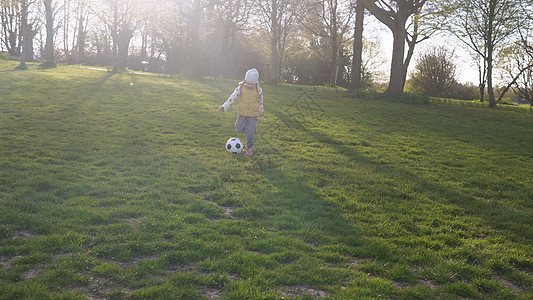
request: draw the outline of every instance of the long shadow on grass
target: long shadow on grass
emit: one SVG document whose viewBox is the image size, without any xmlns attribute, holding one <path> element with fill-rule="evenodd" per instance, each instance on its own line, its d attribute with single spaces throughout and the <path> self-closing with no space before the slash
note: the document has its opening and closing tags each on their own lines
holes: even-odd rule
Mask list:
<svg viewBox="0 0 533 300">
<path fill-rule="evenodd" d="M 310 245 L 328 245 L 341 243 L 352 247 L 361 245 L 363 243 L 360 236 L 360 231 L 340 216 L 340 210 L 335 204 L 327 202 L 323 199 L 309 186 L 296 180 L 291 178 L 278 169 L 267 169 L 264 173 L 267 180 L 273 185 L 275 192 L 272 193 L 270 206 L 271 204 L 281 211 L 269 220 L 272 224 L 272 226 L 282 231 L 291 232 L 291 235 L 297 236 Z"/>
<path fill-rule="evenodd" d="M 494 202 L 486 202 L 467 193 L 461 193 L 461 192 L 427 180 L 423 178 L 406 168 L 399 168 L 373 159 L 357 151 L 356 147 L 345 144 L 343 141 L 336 140 L 327 135 L 316 130 L 311 129 L 305 126 L 305 123 L 295 121 L 293 116 L 286 112 L 279 111 L 275 111 L 274 114 L 281 120 L 285 127 L 284 131 L 291 130 L 304 133 L 311 139 L 321 144 L 326 144 L 330 146 L 338 152 L 357 164 L 364 165 L 366 169 L 370 170 L 386 179 L 392 179 L 391 182 L 408 183 L 412 186 L 414 184 L 418 193 L 429 195 L 431 199 L 438 199 L 437 205 L 450 205 L 461 209 L 460 213 L 457 211 L 454 213 L 466 214 L 483 218 L 484 222 L 498 231 L 506 231 L 508 237 L 514 240 L 522 240 L 526 237 L 531 236 L 531 232 L 533 227 L 533 222 L 529 215 L 529 210 L 521 209 L 521 206 L 510 205 L 504 208 Z M 406 199 L 396 199 L 409 202 L 410 198 L 408 194 Z M 394 207 L 397 203 L 391 203 L 390 206 Z M 399 186 L 394 184 L 391 188 Z M 444 132 L 436 134 L 446 134 Z"/>
<path fill-rule="evenodd" d="M 515 206 L 510 206 L 503 209 L 498 205 L 487 205 L 487 203 L 481 201 L 470 195 L 461 193 L 428 181 L 415 174 L 407 169 L 402 169 L 377 161 L 362 154 L 352 147 L 346 145 L 341 141 L 333 139 L 329 136 L 314 130 L 302 126 L 298 129 L 305 133 L 310 137 L 318 142 L 330 145 L 339 153 L 375 172 L 381 174 L 385 177 L 392 178 L 394 182 L 403 181 L 416 184 L 417 189 L 422 193 L 430 193 L 433 199 L 437 199 L 443 203 L 453 205 L 461 208 L 463 212 L 470 215 L 482 217 L 485 222 L 498 231 L 505 230 L 507 236 L 513 240 L 522 240 L 531 235 L 533 224 L 533 220 L 529 215 L 529 210 L 523 210 L 519 207 Z"/>
<path fill-rule="evenodd" d="M 434 105 L 413 105 L 411 113 L 405 114 L 405 110 L 409 109 L 400 106 L 399 110 L 394 107 L 386 111 L 365 111 L 365 117 L 370 119 L 377 123 L 383 122 L 389 126 L 384 126 L 387 130 L 386 134 L 392 135 L 396 134 L 405 135 L 406 131 L 404 125 L 408 125 L 407 133 L 424 135 L 428 132 L 453 141 L 458 141 L 477 146 L 487 152 L 517 154 L 529 158 L 533 157 L 531 151 L 525 151 L 533 141 L 533 133 L 530 112 L 504 112 L 496 110 L 450 106 L 446 107 Z M 343 121 L 348 122 L 352 121 L 349 115 L 344 117 Z"/>
</svg>

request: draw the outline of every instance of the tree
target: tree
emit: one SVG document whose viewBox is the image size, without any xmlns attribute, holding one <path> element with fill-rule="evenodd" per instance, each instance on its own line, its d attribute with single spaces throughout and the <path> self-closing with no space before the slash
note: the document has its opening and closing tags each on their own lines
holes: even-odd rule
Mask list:
<svg viewBox="0 0 533 300">
<path fill-rule="evenodd" d="M 185 41 L 187 30 L 186 26 L 180 11 L 180 6 L 173 4 L 165 4 L 160 7 L 156 17 L 151 19 L 150 26 L 151 43 L 150 50 L 150 66 L 156 61 L 164 58 L 164 68 L 165 72 L 174 74 L 179 72 L 182 68 L 186 50 Z"/>
<path fill-rule="evenodd" d="M 255 4 L 250 0 L 211 0 L 207 7 L 210 19 L 211 34 L 207 40 L 211 42 L 212 47 L 208 47 L 213 51 L 210 52 L 212 72 L 216 75 L 222 75 L 226 76 L 231 74 L 230 67 L 235 57 L 234 50 L 238 34 L 247 30 L 249 25 L 249 19 L 252 12 L 252 6 Z"/>
<path fill-rule="evenodd" d="M 189 51 L 188 67 L 191 73 L 195 77 L 199 77 L 203 75 L 202 66 L 202 58 L 201 35 L 201 26 L 203 19 L 205 9 L 208 5 L 205 0 L 188 0 L 185 6 L 184 4 L 185 10 L 183 14 L 187 21 L 189 35 L 190 53 Z"/>
<path fill-rule="evenodd" d="M 520 0 L 453 0 L 443 4 L 445 15 L 445 23 L 448 24 L 447 29 L 468 47 L 482 61 L 478 64 L 480 71 L 480 96 L 483 97 L 486 83 L 489 99 L 489 107 L 496 107 L 496 102 L 493 85 L 494 60 L 497 53 L 501 50 L 505 40 L 513 36 L 517 28 L 521 28 L 521 23 L 523 19 L 523 13 Z"/>
<path fill-rule="evenodd" d="M 21 58 L 23 57 L 26 62 L 30 61 L 34 61 L 34 41 L 33 41 L 35 37 L 38 33 L 40 29 L 39 26 L 40 21 L 38 16 L 30 20 L 30 14 L 28 10 L 28 16 L 26 20 L 26 34 L 23 39 L 22 45 L 23 49 L 25 48 L 22 53 Z M 35 4 L 35 1 L 28 1 L 28 9 Z"/>
<path fill-rule="evenodd" d="M 533 105 L 533 46 L 532 42 L 527 44 L 523 44 L 523 48 L 519 48 L 519 52 L 516 63 L 515 76 L 512 82 L 511 80 L 513 90 L 520 98 L 529 102 L 532 107 Z M 503 94 L 499 97 L 503 97 L 504 92 Z"/>
<path fill-rule="evenodd" d="M 323 84 L 329 80 L 329 74 L 324 69 L 324 65 L 327 63 L 322 55 L 322 51 L 318 50 L 321 46 L 319 42 L 313 34 L 307 30 L 301 30 L 288 43 L 286 54 L 287 55 L 282 75 L 283 80 L 290 83 L 313 85 Z"/>
<path fill-rule="evenodd" d="M 44 54 L 45 62 L 42 66 L 49 67 L 55 67 L 54 50 L 54 12 L 55 8 L 53 6 L 53 0 L 42 0 L 45 8 L 45 18 L 46 24 L 45 22 L 46 32 L 46 41 Z"/>
<path fill-rule="evenodd" d="M 18 68 L 21 69 L 26 69 L 26 61 L 28 56 L 28 52 L 34 48 L 30 46 L 32 41 L 30 25 L 28 23 L 28 8 L 30 4 L 28 0 L 21 0 L 21 22 L 22 44 L 22 48 L 20 64 Z"/>
<path fill-rule="evenodd" d="M 505 94 L 511 89 L 523 100 L 528 101 L 533 107 L 533 41 L 530 40 L 533 38 L 533 18 L 529 17 L 523 28 L 518 28 L 518 32 L 520 37 L 518 41 L 514 43 L 503 51 L 505 55 L 503 56 L 504 64 L 503 68 L 508 81 L 509 81 L 508 85 L 504 87 L 499 96 L 497 101 L 501 101 Z"/>
<path fill-rule="evenodd" d="M 85 53 L 87 34 L 88 10 L 84 1 L 81 1 L 77 10 L 78 13 L 76 19 L 76 24 L 75 29 L 77 26 L 77 36 L 74 40 L 76 41 L 75 45 L 76 49 L 76 59 L 77 63 L 85 62 Z"/>
<path fill-rule="evenodd" d="M 21 29 L 20 22 L 21 24 L 21 1 L 15 0 L 6 0 L 0 2 L 0 21 L 1 32 L 0 41 L 2 45 L 8 52 L 10 56 L 20 56 L 22 36 L 20 33 Z"/>
<path fill-rule="evenodd" d="M 116 72 L 124 70 L 126 66 L 130 41 L 139 23 L 139 18 L 137 18 L 137 13 L 134 0 L 104 0 L 104 5 L 99 10 L 95 10 L 95 13 L 102 22 L 107 26 L 113 41 L 112 49 L 113 57 L 113 72 Z"/>
<path fill-rule="evenodd" d="M 405 64 L 404 60 L 405 54 L 405 45 L 407 37 L 407 32 L 406 25 L 410 16 L 419 12 L 427 0 L 365 0 L 365 6 L 375 17 L 389 28 L 393 35 L 393 51 L 391 63 L 391 68 L 389 84 L 387 89 L 387 93 L 392 94 L 398 94 L 403 92 L 405 81 Z"/>
<path fill-rule="evenodd" d="M 270 79 L 271 83 L 276 84 L 279 82 L 280 74 L 288 39 L 290 35 L 294 30 L 298 21 L 304 18 L 306 13 L 306 1 L 286 0 L 268 0 L 266 1 L 258 1 L 257 5 L 259 9 L 258 14 L 262 21 L 262 23 L 270 36 Z"/>
<path fill-rule="evenodd" d="M 383 80 L 385 77 L 383 70 L 386 65 L 386 60 L 383 55 L 381 45 L 378 40 L 363 38 L 363 48 L 361 60 L 361 77 L 360 90 L 377 89 L 376 83 Z"/>
<path fill-rule="evenodd" d="M 89 14 L 90 9 L 88 1 L 84 0 L 63 0 L 63 4 L 61 8 L 61 14 L 62 12 L 61 20 L 63 51 L 64 56 L 67 63 L 80 63 L 85 62 L 85 58 L 88 34 Z"/>
<path fill-rule="evenodd" d="M 362 88 L 361 82 L 362 76 L 362 64 L 363 42 L 364 17 L 365 11 L 364 2 L 361 0 L 357 0 L 356 4 L 355 13 L 355 19 L 353 43 L 353 47 L 352 66 L 351 75 L 350 90 L 358 90 Z"/>
<path fill-rule="evenodd" d="M 438 23 L 439 18 L 435 17 L 440 13 L 436 4 L 435 1 L 427 1 L 423 7 L 422 7 L 410 17 L 410 22 L 407 26 L 407 36 L 406 40 L 408 48 L 406 57 L 404 61 L 404 84 L 407 77 L 408 69 L 413 56 L 416 45 L 430 38 L 441 28 L 441 24 Z"/>
<path fill-rule="evenodd" d="M 312 17 L 308 19 L 306 26 L 313 34 L 327 41 L 326 46 L 329 52 L 329 84 L 336 87 L 339 68 L 339 59 L 340 51 L 346 41 L 346 34 L 350 28 L 349 25 L 354 12 L 353 7 L 350 2 L 339 0 L 322 0 L 313 2 L 313 7 L 314 13 Z"/>
<path fill-rule="evenodd" d="M 448 96 L 453 88 L 457 86 L 456 75 L 456 66 L 451 59 L 455 55 L 442 46 L 441 47 L 433 48 L 428 51 L 421 56 L 416 64 L 414 73 L 411 79 L 411 84 L 414 89 L 430 96 L 437 97 L 441 97 Z"/>
<path fill-rule="evenodd" d="M 94 63 L 100 65 L 110 65 L 114 64 L 113 56 L 114 56 L 113 52 L 112 39 L 110 35 L 109 28 L 106 26 L 96 28 L 91 32 L 90 36 L 89 41 L 92 46 L 94 53 Z"/>
</svg>

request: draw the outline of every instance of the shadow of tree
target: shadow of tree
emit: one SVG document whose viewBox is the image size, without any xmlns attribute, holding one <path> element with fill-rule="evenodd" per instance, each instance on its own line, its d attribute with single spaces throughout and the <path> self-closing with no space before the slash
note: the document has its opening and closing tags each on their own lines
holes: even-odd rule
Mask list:
<svg viewBox="0 0 533 300">
<path fill-rule="evenodd" d="M 501 203 L 473 196 L 472 194 L 460 189 L 451 188 L 445 185 L 429 181 L 412 171 L 407 168 L 409 167 L 402 168 L 382 162 L 361 153 L 355 147 L 334 139 L 327 135 L 318 131 L 303 127 L 302 129 L 306 136 L 319 142 L 328 144 L 338 153 L 355 162 L 360 166 L 374 173 L 378 173 L 383 177 L 389 179 L 389 182 L 397 182 L 398 186 L 402 182 L 409 182 L 413 188 L 413 192 L 427 194 L 427 198 L 435 202 L 435 204 L 445 204 L 457 207 L 456 213 L 469 215 L 482 218 L 486 224 L 490 225 L 495 231 L 503 231 L 505 236 L 513 240 L 531 239 L 533 235 L 533 220 L 530 216 L 530 210 L 517 205 L 510 205 L 503 208 Z M 406 200 L 392 197 L 386 197 L 382 200 L 390 201 L 390 205 L 394 206 L 398 200 Z M 514 189 L 513 185 L 501 188 Z"/>
</svg>

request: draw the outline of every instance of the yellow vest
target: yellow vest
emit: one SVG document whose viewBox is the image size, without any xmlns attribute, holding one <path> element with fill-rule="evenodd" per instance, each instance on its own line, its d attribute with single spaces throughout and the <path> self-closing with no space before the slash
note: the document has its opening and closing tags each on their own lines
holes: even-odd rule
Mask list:
<svg viewBox="0 0 533 300">
<path fill-rule="evenodd" d="M 239 115 L 249 117 L 255 117 L 259 116 L 260 107 L 259 100 L 258 88 L 254 87 L 250 87 L 242 86 L 239 97 L 238 112 Z"/>
</svg>

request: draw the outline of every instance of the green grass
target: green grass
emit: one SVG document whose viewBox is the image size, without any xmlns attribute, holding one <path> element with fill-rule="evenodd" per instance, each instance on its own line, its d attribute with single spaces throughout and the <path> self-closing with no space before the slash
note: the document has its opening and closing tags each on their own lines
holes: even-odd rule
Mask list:
<svg viewBox="0 0 533 300">
<path fill-rule="evenodd" d="M 348 92 L 288 86 L 265 86 L 265 115 L 260 121 L 253 157 L 233 156 L 224 152 L 224 143 L 230 136 L 244 137 L 234 132 L 236 107 L 221 115 L 215 111 L 233 90 L 237 82 L 211 79 L 195 81 L 182 78 L 110 73 L 69 66 L 45 70 L 28 63 L 29 70 L 15 71 L 17 61 L 0 61 L 0 299 L 95 299 L 282 299 L 354 299 L 369 298 L 417 299 L 454 298 L 530 299 L 533 295 L 533 115 L 528 111 L 433 105 L 410 105 L 388 101 L 355 99 Z"/>
<path fill-rule="evenodd" d="M 428 97 L 428 102 L 436 104 L 457 105 L 461 106 L 474 107 L 488 107 L 490 102 L 486 101 L 482 102 L 479 100 L 462 100 L 446 98 L 442 98 Z M 521 110 L 526 110 L 533 111 L 533 107 L 528 104 L 517 104 L 503 101 L 501 102 L 497 102 L 497 107 L 501 109 L 505 109 L 514 110 L 516 109 Z"/>
</svg>

